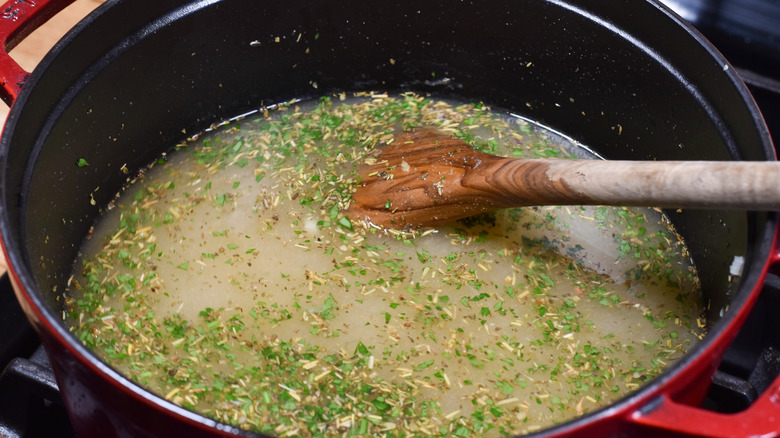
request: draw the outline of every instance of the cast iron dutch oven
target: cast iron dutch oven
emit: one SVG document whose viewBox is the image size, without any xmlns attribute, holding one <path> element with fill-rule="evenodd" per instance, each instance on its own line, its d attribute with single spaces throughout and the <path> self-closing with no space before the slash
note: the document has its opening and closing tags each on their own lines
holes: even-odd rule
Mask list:
<svg viewBox="0 0 780 438">
<path fill-rule="evenodd" d="M 0 233 L 17 296 L 48 352 L 74 427 L 80 437 L 137 436 L 251 436 L 245 431 L 198 416 L 142 389 L 104 364 L 71 336 L 62 321 L 58 294 L 63 290 L 80 244 L 103 209 L 125 183 L 124 167 L 135 173 L 179 141 L 219 121 L 274 103 L 344 91 L 373 90 L 389 91 L 408 90 L 483 102 L 522 114 L 568 134 L 611 159 L 775 160 L 772 144 L 756 105 L 730 65 L 695 31 L 658 3 L 637 0 L 385 1 L 346 0 L 335 2 L 231 0 L 161 0 L 149 2 L 110 0 L 72 30 L 29 76 L 3 53 L 2 76 L 7 102 L 14 102 L 1 139 Z M 619 436 L 670 433 L 715 436 L 777 435 L 780 428 L 780 380 L 745 412 L 724 416 L 694 407 L 703 399 L 718 361 L 759 294 L 767 272 L 777 268 L 780 258 L 776 244 L 777 213 L 690 210 L 669 213 L 688 244 L 702 278 L 710 333 L 678 363 L 637 392 L 601 410 L 542 432 L 550 436 Z M 37 23 L 69 2 L 12 0 L 2 8 L 3 39 L 10 48 Z M 732 276 L 729 269 L 735 259 L 745 261 L 741 274 Z M 80 157 L 91 165 L 78 167 Z"/>
</svg>

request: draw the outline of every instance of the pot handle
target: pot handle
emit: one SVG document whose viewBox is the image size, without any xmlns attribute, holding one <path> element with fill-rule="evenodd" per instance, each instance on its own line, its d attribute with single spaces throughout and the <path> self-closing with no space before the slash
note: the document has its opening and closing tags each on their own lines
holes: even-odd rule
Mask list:
<svg viewBox="0 0 780 438">
<path fill-rule="evenodd" d="M 29 75 L 8 53 L 32 32 L 66 7 L 76 0 L 8 0 L 0 9 L 0 99 L 10 106 L 16 99 Z"/>
<path fill-rule="evenodd" d="M 664 432 L 676 436 L 705 437 L 780 437 L 780 377 L 777 377 L 761 396 L 757 399 L 745 410 L 737 413 L 719 413 L 679 403 L 664 395 L 635 412 L 630 417 L 630 421 L 637 425 L 645 426 L 653 431 L 651 435 L 657 434 L 665 436 Z"/>
</svg>

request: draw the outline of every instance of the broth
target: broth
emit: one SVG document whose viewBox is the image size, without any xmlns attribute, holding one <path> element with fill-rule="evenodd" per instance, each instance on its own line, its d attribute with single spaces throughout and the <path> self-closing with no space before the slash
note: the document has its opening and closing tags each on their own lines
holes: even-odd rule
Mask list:
<svg viewBox="0 0 780 438">
<path fill-rule="evenodd" d="M 324 98 L 317 102 L 283 105 L 249 120 L 234 121 L 179 146 L 133 180 L 97 224 L 83 248 L 68 289 L 66 321 L 81 341 L 107 362 L 133 380 L 177 404 L 239 427 L 284 436 L 388 435 L 493 436 L 521 434 L 551 426 L 610 403 L 643 385 L 680 357 L 704 334 L 698 280 L 684 245 L 661 212 L 653 209 L 589 207 L 541 207 L 503 210 L 435 229 L 384 230 L 351 221 L 342 214 L 357 186 L 356 171 L 377 147 L 392 141 L 397 130 L 434 125 L 488 152 L 517 157 L 569 157 L 588 153 L 560 135 L 481 105 L 439 101 L 410 93 L 394 96 L 374 93 Z"/>
</svg>

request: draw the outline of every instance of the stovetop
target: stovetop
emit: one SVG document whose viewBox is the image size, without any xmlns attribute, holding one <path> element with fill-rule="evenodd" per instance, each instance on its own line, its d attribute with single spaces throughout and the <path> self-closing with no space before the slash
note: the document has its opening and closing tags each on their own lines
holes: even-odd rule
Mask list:
<svg viewBox="0 0 780 438">
<path fill-rule="evenodd" d="M 12 287 L 7 275 L 3 275 L 0 280 L 0 366 L 3 370 L 0 376 L 0 438 L 70 438 L 74 436 L 70 428 L 70 424 L 61 402 L 57 386 L 46 355 L 34 331 L 27 321 L 13 293 Z"/>
<path fill-rule="evenodd" d="M 780 148 L 780 0 L 660 0 L 700 30 L 731 62 L 748 85 L 768 124 L 775 144 Z M 3 438 L 69 438 L 73 436 L 47 357 L 15 299 L 7 275 L 0 279 L 0 368 L 0 433 Z M 770 274 L 757 304 L 734 342 L 727 351 L 712 384 L 709 394 L 702 407 L 720 412 L 737 412 L 749 406 L 780 373 L 780 302 L 780 277 Z"/>
</svg>

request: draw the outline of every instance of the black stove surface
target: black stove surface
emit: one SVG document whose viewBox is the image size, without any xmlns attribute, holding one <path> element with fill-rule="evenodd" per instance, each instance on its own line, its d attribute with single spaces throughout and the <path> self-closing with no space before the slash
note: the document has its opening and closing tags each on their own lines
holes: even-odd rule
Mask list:
<svg viewBox="0 0 780 438">
<path fill-rule="evenodd" d="M 0 375 L 0 438 L 69 438 L 73 437 L 69 421 L 61 402 L 59 391 L 46 355 L 34 331 L 28 322 L 13 293 L 12 287 L 7 275 L 3 275 L 0 279 L 0 355 L 0 367 L 3 371 Z"/>
<path fill-rule="evenodd" d="M 747 69 L 752 73 L 780 80 L 780 2 L 776 0 L 660 0 L 701 31 L 724 55 L 733 65 Z"/>
<path fill-rule="evenodd" d="M 660 0 L 700 30 L 731 62 L 748 85 L 767 122 L 775 144 L 780 148 L 780 0 Z M 73 436 L 47 357 L 15 299 L 7 276 L 1 276 L 0 282 L 0 371 L 0 435 L 4 438 L 69 438 Z M 744 327 L 726 353 L 718 372 L 714 376 L 710 392 L 702 407 L 721 412 L 737 412 L 749 406 L 780 373 L 780 302 L 780 277 L 769 274 L 764 290 Z"/>
</svg>

